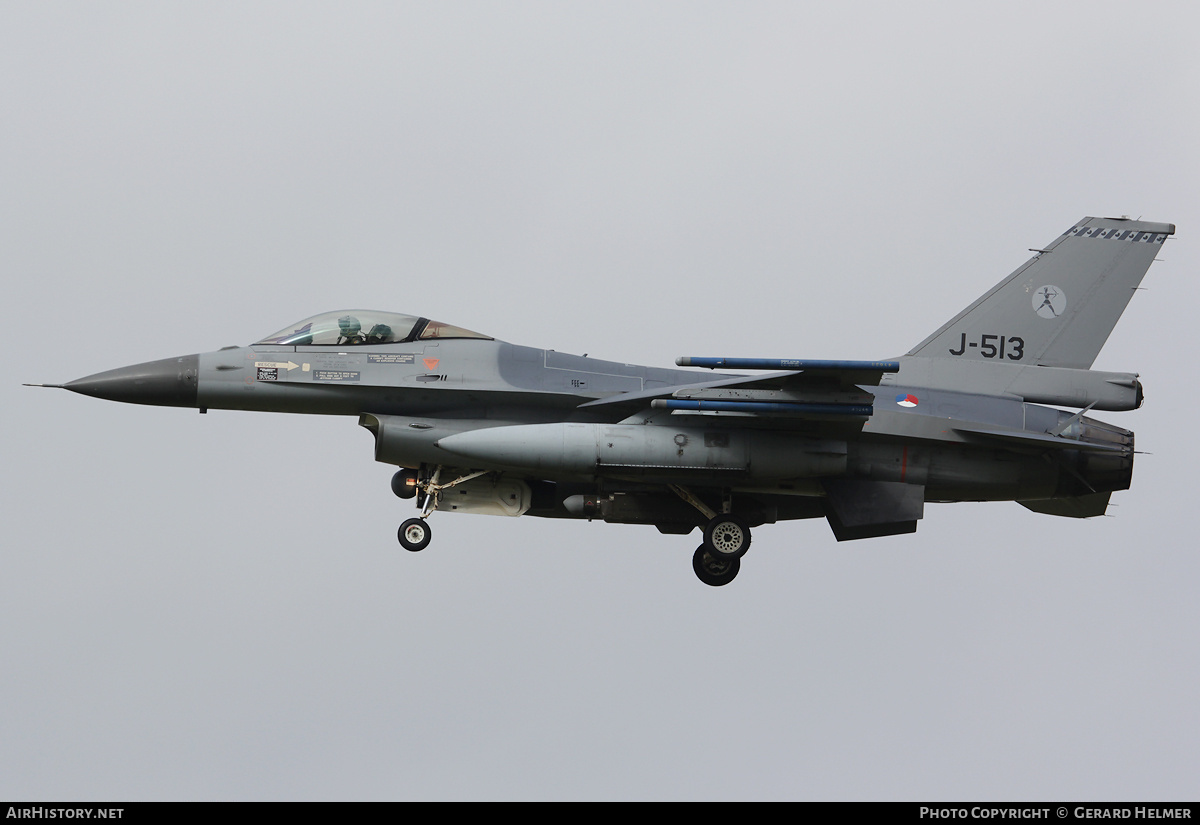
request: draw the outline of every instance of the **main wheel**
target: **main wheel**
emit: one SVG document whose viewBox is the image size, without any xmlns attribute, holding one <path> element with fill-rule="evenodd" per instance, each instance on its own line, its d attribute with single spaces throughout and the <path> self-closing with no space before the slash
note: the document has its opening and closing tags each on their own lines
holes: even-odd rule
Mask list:
<svg viewBox="0 0 1200 825">
<path fill-rule="evenodd" d="M 718 514 L 704 528 L 704 547 L 714 558 L 719 560 L 740 559 L 749 549 L 751 538 L 749 526 L 742 518 L 729 514 Z"/>
<path fill-rule="evenodd" d="M 740 569 L 740 559 L 736 558 L 724 560 L 714 559 L 703 544 L 696 551 L 693 557 L 693 568 L 698 578 L 705 584 L 716 587 L 725 585 L 732 581 L 737 575 Z"/>
<path fill-rule="evenodd" d="M 414 552 L 422 550 L 430 543 L 432 535 L 430 527 L 424 519 L 418 518 L 413 518 L 403 522 L 398 531 L 398 541 L 407 551 Z"/>
</svg>

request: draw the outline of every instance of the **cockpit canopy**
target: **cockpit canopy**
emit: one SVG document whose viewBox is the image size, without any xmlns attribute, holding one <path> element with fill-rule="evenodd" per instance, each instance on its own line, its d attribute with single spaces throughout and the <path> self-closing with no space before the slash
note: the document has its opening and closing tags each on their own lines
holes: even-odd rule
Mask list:
<svg viewBox="0 0 1200 825">
<path fill-rule="evenodd" d="M 470 330 L 421 317 L 370 310 L 345 310 L 325 313 L 305 319 L 257 342 L 259 344 L 312 346 L 347 346 L 398 343 L 410 341 L 451 338 L 468 338 L 493 340 L 489 337 Z"/>
</svg>

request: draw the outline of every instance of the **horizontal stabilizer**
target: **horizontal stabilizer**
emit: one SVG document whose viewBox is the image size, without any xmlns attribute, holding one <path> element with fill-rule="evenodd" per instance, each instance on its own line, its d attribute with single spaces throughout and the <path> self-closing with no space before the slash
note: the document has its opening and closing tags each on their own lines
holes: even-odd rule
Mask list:
<svg viewBox="0 0 1200 825">
<path fill-rule="evenodd" d="M 1012 446 L 1025 446 L 1031 448 L 1043 448 L 1113 453 L 1121 454 L 1128 451 L 1130 447 L 1109 443 L 1101 443 L 1064 438 L 1046 433 L 1036 433 L 1025 431 L 960 426 L 954 428 L 955 432 L 1005 442 Z"/>
<path fill-rule="evenodd" d="M 1086 518 L 1104 515 L 1111 495 L 1108 491 L 1080 496 L 1045 500 L 1023 501 L 1017 501 L 1024 507 L 1034 512 L 1062 517 L 1081 518 Z"/>
</svg>

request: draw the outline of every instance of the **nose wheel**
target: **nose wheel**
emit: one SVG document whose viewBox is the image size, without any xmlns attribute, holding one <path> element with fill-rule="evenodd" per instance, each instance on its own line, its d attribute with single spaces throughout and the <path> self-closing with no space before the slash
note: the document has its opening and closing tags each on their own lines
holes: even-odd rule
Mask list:
<svg viewBox="0 0 1200 825">
<path fill-rule="evenodd" d="M 411 552 L 417 552 L 427 547 L 431 540 L 432 536 L 431 528 L 426 520 L 422 518 L 411 518 L 403 523 L 398 530 L 398 541 L 405 549 Z"/>
</svg>

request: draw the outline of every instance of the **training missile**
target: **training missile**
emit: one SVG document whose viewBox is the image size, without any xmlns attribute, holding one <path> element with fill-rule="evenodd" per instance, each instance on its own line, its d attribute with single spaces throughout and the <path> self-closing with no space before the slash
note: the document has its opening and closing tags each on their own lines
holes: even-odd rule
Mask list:
<svg viewBox="0 0 1200 825">
<path fill-rule="evenodd" d="M 870 417 L 873 411 L 873 405 L 826 403 L 803 403 L 713 400 L 656 399 L 651 402 L 652 408 L 697 412 L 726 412 L 818 416 L 847 416 Z"/>
<path fill-rule="evenodd" d="M 695 357 L 681 357 L 676 359 L 676 365 L 714 369 L 772 370 L 833 371 L 862 371 L 892 373 L 898 372 L 900 368 L 899 361 L 816 360 L 745 358 Z"/>
</svg>

